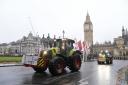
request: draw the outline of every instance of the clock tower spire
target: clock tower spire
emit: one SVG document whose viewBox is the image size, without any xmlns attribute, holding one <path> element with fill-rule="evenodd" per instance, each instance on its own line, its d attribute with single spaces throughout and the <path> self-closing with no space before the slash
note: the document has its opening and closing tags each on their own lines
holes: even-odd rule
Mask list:
<svg viewBox="0 0 128 85">
<path fill-rule="evenodd" d="M 87 42 L 91 47 L 93 44 L 93 25 L 90 18 L 89 13 L 87 11 L 86 20 L 84 23 L 84 41 Z"/>
</svg>

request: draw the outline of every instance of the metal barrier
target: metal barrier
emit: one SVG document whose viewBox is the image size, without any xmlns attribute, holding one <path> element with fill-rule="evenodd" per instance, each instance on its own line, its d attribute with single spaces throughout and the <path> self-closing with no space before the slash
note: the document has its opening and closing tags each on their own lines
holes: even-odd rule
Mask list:
<svg viewBox="0 0 128 85">
<path fill-rule="evenodd" d="M 112 58 L 115 60 L 128 60 L 128 56 L 122 56 L 118 57 L 120 56 L 116 56 Z"/>
<path fill-rule="evenodd" d="M 127 83 L 128 85 L 128 68 L 125 73 L 125 80 Z"/>
</svg>

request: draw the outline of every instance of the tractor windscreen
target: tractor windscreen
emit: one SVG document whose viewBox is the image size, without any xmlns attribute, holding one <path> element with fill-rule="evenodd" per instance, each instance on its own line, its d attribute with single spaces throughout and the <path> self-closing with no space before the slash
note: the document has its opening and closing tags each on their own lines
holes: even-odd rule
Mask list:
<svg viewBox="0 0 128 85">
<path fill-rule="evenodd" d="M 58 40 L 54 41 L 54 47 L 58 47 L 62 49 L 64 49 L 68 47 L 69 48 L 73 48 L 74 47 L 73 44 L 74 42 L 75 44 L 74 40 L 67 39 L 61 40 L 63 39 L 56 39 Z"/>
<path fill-rule="evenodd" d="M 73 44 L 74 42 L 75 44 L 74 40 L 67 40 L 67 47 L 73 48 L 74 47 Z"/>
<path fill-rule="evenodd" d="M 59 49 L 62 45 L 62 40 L 60 39 L 56 39 L 58 40 L 54 41 L 54 47 L 59 47 Z"/>
</svg>

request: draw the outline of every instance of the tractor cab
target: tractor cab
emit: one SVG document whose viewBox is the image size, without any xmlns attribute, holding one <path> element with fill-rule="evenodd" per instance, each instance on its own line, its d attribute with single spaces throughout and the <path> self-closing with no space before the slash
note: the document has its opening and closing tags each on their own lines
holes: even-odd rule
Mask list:
<svg viewBox="0 0 128 85">
<path fill-rule="evenodd" d="M 60 51 L 60 54 L 67 56 L 69 55 L 67 55 L 68 53 L 68 52 L 74 48 L 73 45 L 74 42 L 75 44 L 75 41 L 70 39 L 58 39 L 54 40 L 54 42 L 53 47 L 57 47 Z"/>
<path fill-rule="evenodd" d="M 54 42 L 53 47 L 57 47 L 61 49 L 64 49 L 68 47 L 71 48 L 73 48 L 73 43 L 75 43 L 75 41 L 70 39 L 58 39 L 54 40 Z"/>
</svg>

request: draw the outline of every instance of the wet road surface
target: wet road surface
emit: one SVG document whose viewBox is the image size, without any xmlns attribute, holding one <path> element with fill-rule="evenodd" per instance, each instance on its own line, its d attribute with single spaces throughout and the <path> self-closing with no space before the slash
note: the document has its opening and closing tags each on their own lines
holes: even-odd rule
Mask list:
<svg viewBox="0 0 128 85">
<path fill-rule="evenodd" d="M 21 66 L 5 67 L 0 67 L 0 85 L 115 85 L 116 83 L 116 81 L 117 71 L 121 68 L 127 65 L 128 65 L 128 60 L 114 60 L 113 64 L 111 65 L 98 65 L 96 61 L 86 62 L 82 63 L 82 67 L 81 67 L 80 71 L 71 73 L 69 69 L 68 71 L 68 68 L 66 68 L 66 72 L 63 75 L 59 76 L 53 76 L 49 73 L 48 69 L 46 72 L 42 73 L 35 73 L 32 68 L 28 67 Z"/>
</svg>

